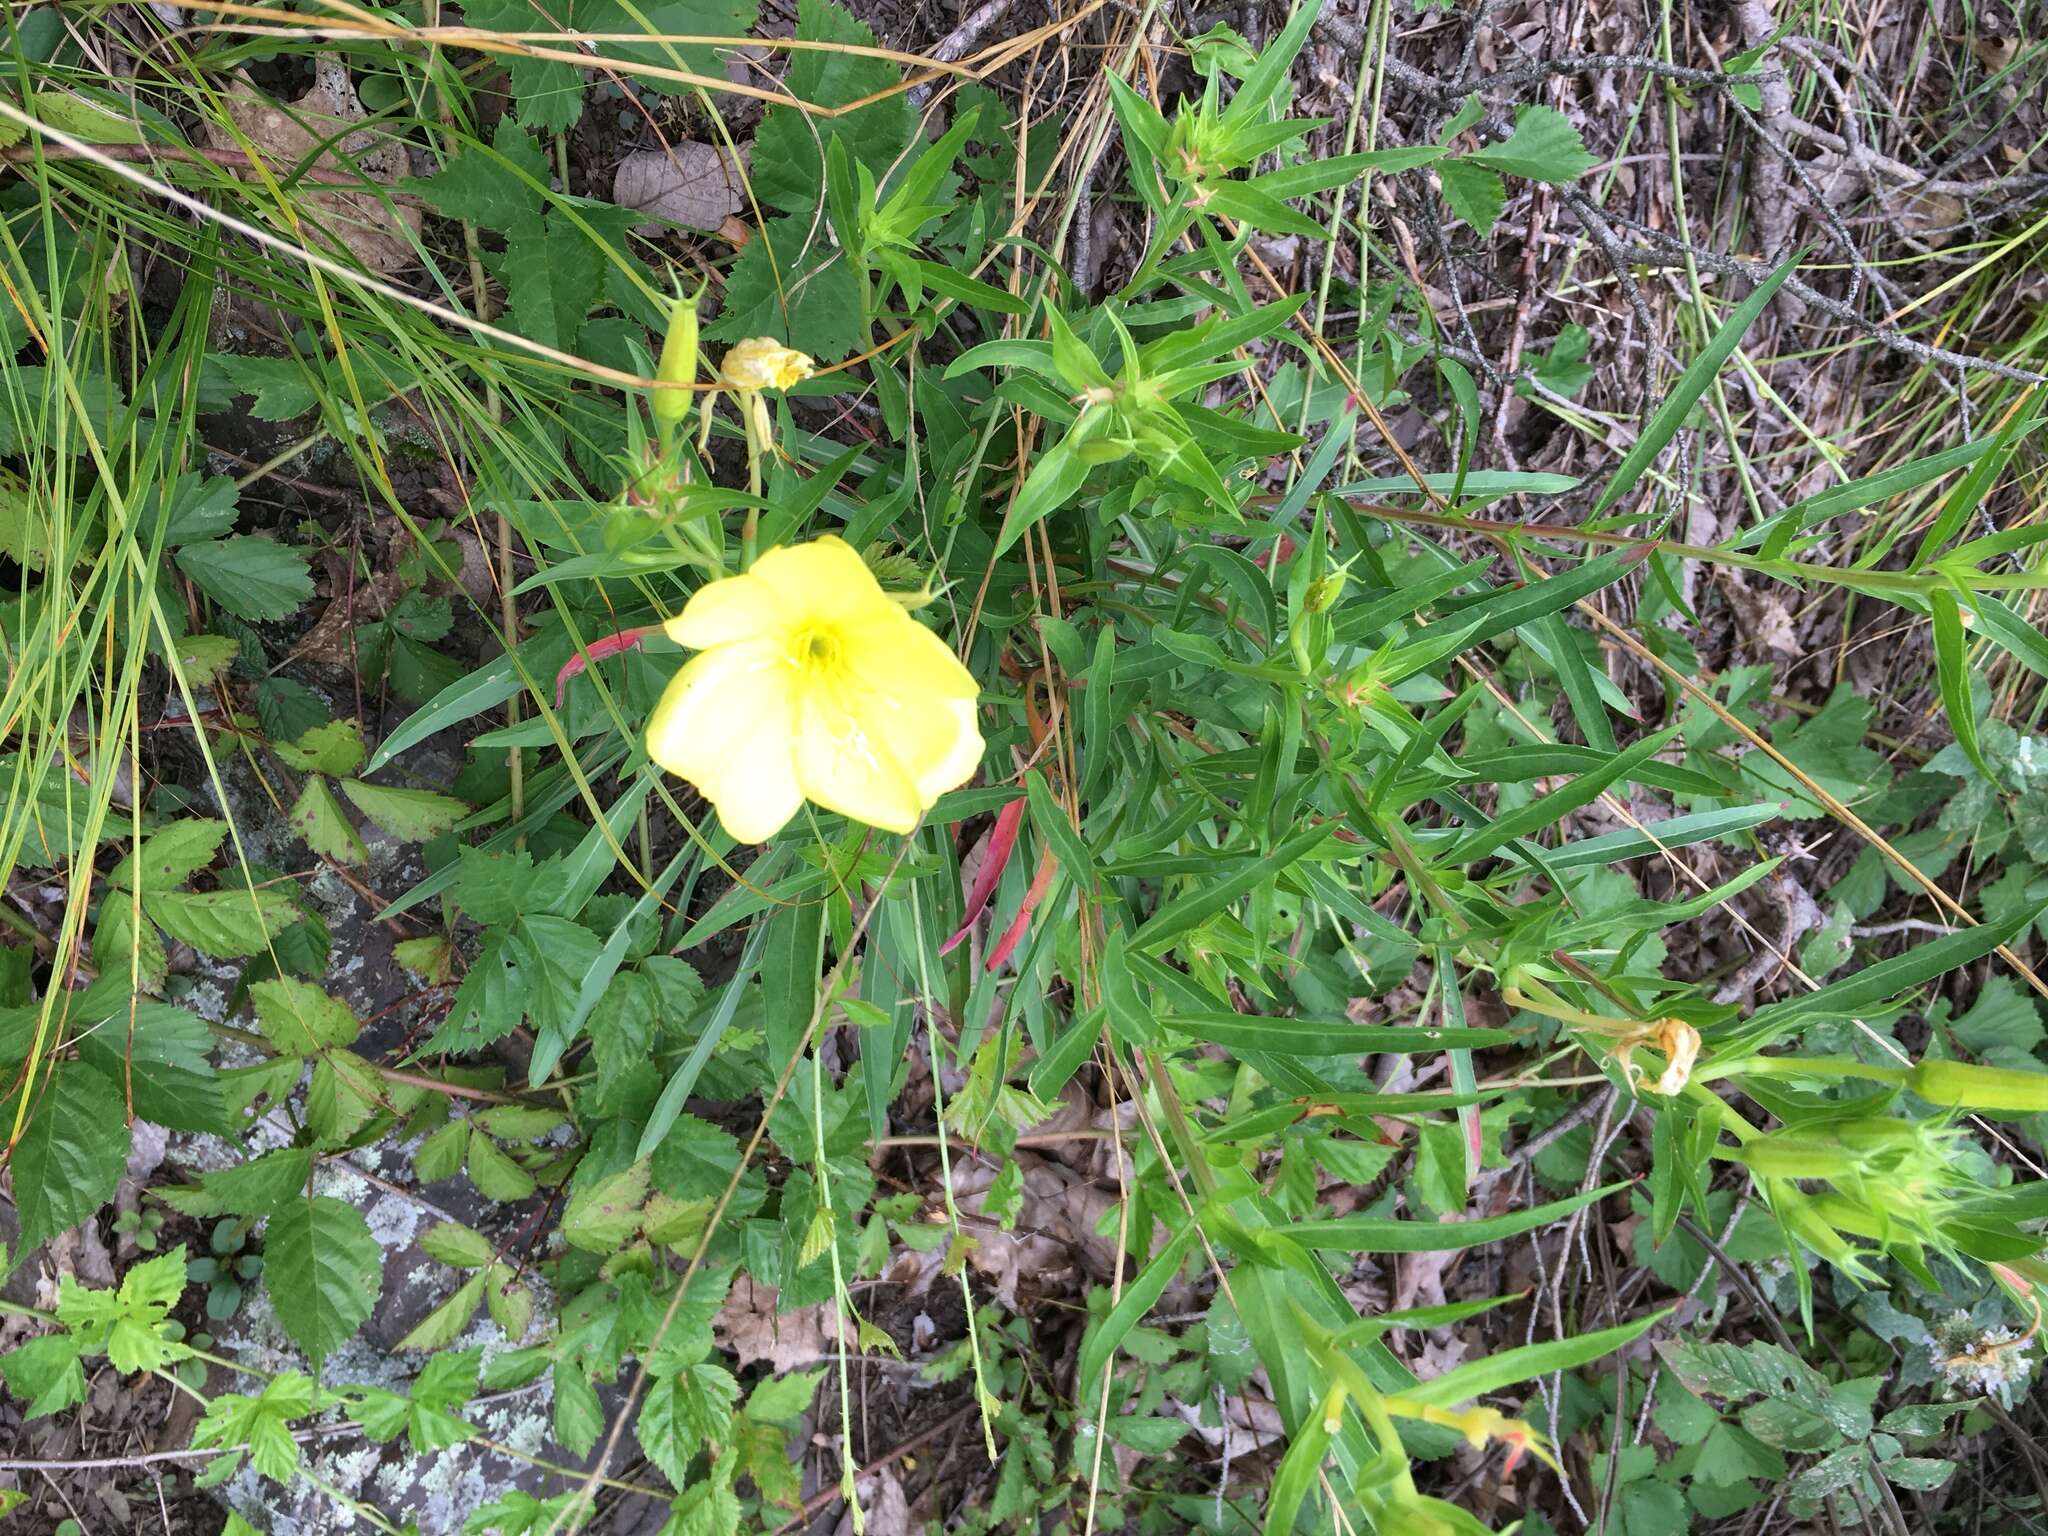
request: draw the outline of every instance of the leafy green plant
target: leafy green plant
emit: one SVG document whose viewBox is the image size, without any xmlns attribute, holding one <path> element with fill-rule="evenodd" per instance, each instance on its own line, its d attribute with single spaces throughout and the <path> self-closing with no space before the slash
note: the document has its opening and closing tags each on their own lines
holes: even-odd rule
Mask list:
<svg viewBox="0 0 2048 1536">
<path fill-rule="evenodd" d="M 218 1324 L 230 1320 L 241 1307 L 247 1285 L 262 1275 L 262 1255 L 247 1251 L 252 1223 L 245 1218 L 229 1218 L 216 1221 L 209 1236 L 207 1253 L 187 1264 L 187 1280 L 207 1287 L 205 1309 L 208 1319 Z"/>
<path fill-rule="evenodd" d="M 2038 522 L 1984 520 L 2038 465 L 2039 405 L 2000 395 L 1987 432 L 1900 449 L 1694 535 L 1693 429 L 1727 425 L 1728 390 L 1773 299 L 1815 268 L 1802 253 L 1699 293 L 1668 380 L 1572 453 L 1585 479 L 1491 460 L 1509 399 L 1582 422 L 1603 411 L 1593 324 L 1559 330 L 1487 411 L 1420 278 L 1387 259 L 1351 188 L 1380 177 L 1483 242 L 1526 182 L 1570 204 L 1599 161 L 1563 112 L 1457 84 L 1418 139 L 1332 154 L 1292 101 L 1319 7 L 1298 5 L 1262 49 L 1223 28 L 1191 41 L 1194 93 L 1177 99 L 1117 43 L 1080 136 L 1051 144 L 991 85 L 960 86 L 928 129 L 897 57 L 831 0 L 805 0 L 751 146 L 747 240 L 709 285 L 567 164 L 592 62 L 723 140 L 721 37 L 756 23 L 746 0 L 565 9 L 597 56 L 536 44 L 526 7 L 476 0 L 455 33 L 382 10 L 178 36 L 180 74 L 111 100 L 62 29 L 10 15 L 9 183 L 0 189 L 5 711 L 0 864 L 10 875 L 0 1009 L 20 1258 L 108 1204 L 146 1122 L 235 1147 L 153 1192 L 207 1232 L 94 1290 L 71 1278 L 0 1372 L 33 1417 L 76 1406 L 97 1363 L 201 1397 L 201 1485 L 317 1479 L 299 1435 L 344 1424 L 420 1457 L 485 1446 L 484 1396 L 544 1389 L 557 1457 L 489 1443 L 562 1479 L 467 1511 L 467 1532 L 571 1529 L 633 1455 L 680 1532 L 772 1528 L 804 1509 L 803 1445 L 821 1439 L 855 1501 L 871 1377 L 945 1394 L 973 1463 L 962 1528 L 1485 1531 L 1436 1464 L 1461 1445 L 1499 1455 L 1529 1517 L 1590 1464 L 1609 1530 L 1669 1531 L 1783 1496 L 1798 1517 L 1837 1519 L 1937 1490 L 2033 1378 L 2048 1214 L 2022 1151 L 2048 1116 L 2036 944 L 2048 938 Z M 1928 751 L 1847 681 L 1702 654 L 1700 610 L 1720 582 L 1925 628 Z M 723 645 L 759 679 L 691 718 L 691 763 L 802 770 L 803 807 L 754 843 L 649 752 L 665 708 Z M 363 108 L 282 176 L 214 86 L 260 46 L 338 67 Z M 397 1344 L 409 1382 L 336 1379 L 377 1300 L 387 1257 L 355 1196 L 370 1152 L 392 1197 L 423 1209 L 431 1304 Z M 1372 1271 L 1443 1274 L 1488 1247 L 1569 1268 L 1582 1233 L 1620 1228 L 1645 1280 L 1567 1309 L 1551 1272 L 1380 1306 Z M 834 776 L 937 755 L 951 777 L 883 832 Z M 224 1326 L 266 1304 L 303 1359 L 271 1372 L 176 1321 L 189 1284 Z M 1113 178 L 1138 231 L 1102 283 L 1063 267 L 1082 204 Z M 350 243 L 337 185 L 379 209 L 425 207 L 402 282 Z M 824 546 L 848 578 L 785 626 L 767 560 Z M 292 436 L 229 477 L 191 429 L 232 411 Z M 902 702 L 963 673 L 977 690 L 938 753 Z M 735 1320 L 759 1294 L 814 1343 L 800 1359 L 743 1348 Z M 344 916 L 389 937 L 398 986 L 360 1002 Z M 886 1310 L 907 1272 L 957 1326 L 933 1348 Z M 347 512 L 268 517 L 259 490 L 302 470 Z M 174 254 L 167 300 L 108 291 L 134 247 Z M 829 624 L 858 590 L 896 647 L 841 650 Z M 1490 1344 L 1422 1373 L 1418 1338 L 1468 1324 Z M 375 1489 L 311 1485 L 348 1517 L 397 1532 Z M 1863 848 L 1826 890 L 1798 883 L 1827 837 Z M 1289 291 L 1275 240 L 1318 254 L 1321 293 Z M 371 547 L 392 550 L 388 602 L 351 607 Z M 1739 925 L 1770 969 L 1721 962 L 1702 937 Z M 224 291 L 268 312 L 226 344 L 211 319 Z M 327 663 L 299 649 L 316 595 Z M 376 145 L 419 174 L 370 178 Z M 156 1247 L 154 1210 L 115 1229 Z"/>
</svg>

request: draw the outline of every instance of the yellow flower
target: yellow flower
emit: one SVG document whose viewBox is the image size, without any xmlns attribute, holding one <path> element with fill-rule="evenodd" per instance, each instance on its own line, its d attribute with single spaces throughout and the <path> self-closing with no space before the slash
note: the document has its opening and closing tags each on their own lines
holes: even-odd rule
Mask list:
<svg viewBox="0 0 2048 1536">
<path fill-rule="evenodd" d="M 810 357 L 768 338 L 749 338 L 736 343 L 725 355 L 719 369 L 720 383 L 734 391 L 784 390 L 813 376 L 814 364 Z"/>
<path fill-rule="evenodd" d="M 697 592 L 665 630 L 678 643 L 700 651 L 672 681 L 647 725 L 648 753 L 664 768 L 690 781 L 715 806 L 726 829 L 741 842 L 763 842 L 786 824 L 805 800 L 890 832 L 909 832 L 941 794 L 966 782 L 980 764 L 983 747 L 975 716 L 976 682 L 945 645 L 885 593 L 852 547 L 829 536 L 763 553 L 748 573 L 712 582 Z"/>
</svg>

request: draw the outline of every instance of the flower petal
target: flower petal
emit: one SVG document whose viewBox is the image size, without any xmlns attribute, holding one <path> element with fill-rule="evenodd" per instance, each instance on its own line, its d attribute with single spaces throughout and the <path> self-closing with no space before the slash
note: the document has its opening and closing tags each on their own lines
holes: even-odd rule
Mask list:
<svg viewBox="0 0 2048 1536">
<path fill-rule="evenodd" d="M 680 614 L 663 625 L 668 637 L 677 643 L 698 650 L 766 638 L 786 632 L 790 617 L 774 588 L 749 574 L 723 578 L 707 584 L 692 595 Z"/>
<path fill-rule="evenodd" d="M 968 783 L 980 769 L 986 746 L 978 728 L 977 707 L 973 701 L 952 701 L 949 705 L 959 725 L 959 733 L 949 754 L 916 774 L 919 790 L 930 805 L 941 795 Z"/>
<path fill-rule="evenodd" d="M 717 809 L 726 829 L 742 842 L 762 842 L 786 824 L 801 804 L 792 736 L 796 721 L 792 674 L 775 642 L 759 641 L 715 648 L 694 659 L 673 679 L 648 722 L 648 753 L 664 768 L 691 782 Z"/>
<path fill-rule="evenodd" d="M 914 828 L 926 807 L 915 783 L 899 761 L 892 740 L 870 727 L 868 700 L 855 690 L 859 702 L 852 710 L 838 690 L 821 687 L 805 690 L 798 701 L 797 774 L 804 795 L 821 806 L 883 830 L 905 834 Z"/>
<path fill-rule="evenodd" d="M 777 547 L 759 555 L 748 575 L 771 589 L 789 614 L 800 615 L 804 622 L 844 624 L 882 616 L 884 608 L 900 612 L 881 589 L 857 551 L 837 537 L 826 535 L 802 544 Z"/>
<path fill-rule="evenodd" d="M 887 611 L 842 626 L 850 666 L 868 685 L 902 695 L 919 695 L 937 698 L 975 700 L 980 692 L 978 682 L 941 638 L 890 601 Z"/>
</svg>

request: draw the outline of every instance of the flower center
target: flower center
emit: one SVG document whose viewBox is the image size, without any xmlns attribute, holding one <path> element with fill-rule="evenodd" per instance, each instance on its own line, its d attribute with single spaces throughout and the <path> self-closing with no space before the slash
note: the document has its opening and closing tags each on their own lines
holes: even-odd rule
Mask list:
<svg viewBox="0 0 2048 1536">
<path fill-rule="evenodd" d="M 842 664 L 844 651 L 840 636 L 828 627 L 806 626 L 794 635 L 789 650 L 790 659 L 803 670 L 816 673 L 836 670 Z"/>
</svg>

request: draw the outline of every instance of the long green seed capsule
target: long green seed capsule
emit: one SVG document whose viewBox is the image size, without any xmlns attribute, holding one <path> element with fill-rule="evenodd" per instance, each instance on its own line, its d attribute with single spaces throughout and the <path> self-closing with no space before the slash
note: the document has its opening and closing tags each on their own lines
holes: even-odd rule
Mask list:
<svg viewBox="0 0 2048 1536">
<path fill-rule="evenodd" d="M 1860 1159 L 1837 1138 L 1824 1131 L 1777 1131 L 1747 1142 L 1730 1153 L 1759 1177 L 1799 1179 L 1837 1179 L 1860 1171 Z"/>
<path fill-rule="evenodd" d="M 699 359 L 698 294 L 675 299 L 656 374 L 658 382 L 670 385 L 691 385 L 696 381 Z M 695 405 L 694 392 L 685 388 L 662 388 L 652 392 L 652 411 L 660 433 L 665 441 L 676 425 L 686 418 Z"/>
<path fill-rule="evenodd" d="M 2001 1113 L 2024 1114 L 2048 1112 L 2048 1074 L 1978 1065 L 1949 1060 L 1923 1059 L 1908 1073 L 1906 1086 L 1915 1094 L 1937 1105 Z"/>
</svg>

